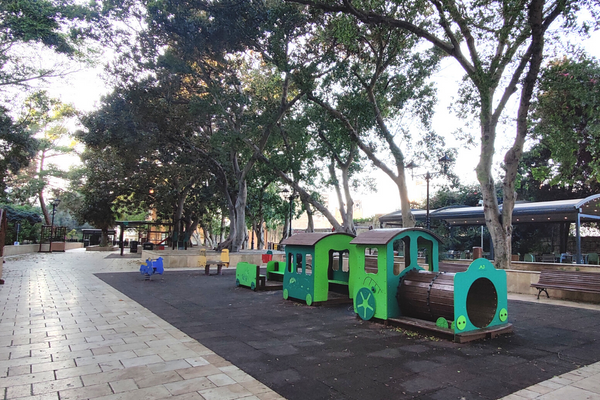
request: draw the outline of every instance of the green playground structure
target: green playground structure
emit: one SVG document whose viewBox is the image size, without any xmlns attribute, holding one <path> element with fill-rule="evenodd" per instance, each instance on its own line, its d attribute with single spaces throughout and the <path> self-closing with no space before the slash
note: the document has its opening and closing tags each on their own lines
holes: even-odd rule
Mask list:
<svg viewBox="0 0 600 400">
<path fill-rule="evenodd" d="M 250 287 L 254 290 L 265 286 L 265 281 L 279 280 L 283 282 L 283 297 L 305 301 L 308 306 L 316 302 L 337 301 L 353 301 L 354 312 L 363 320 L 377 319 L 412 329 L 434 331 L 443 336 L 450 336 L 459 343 L 512 332 L 512 325 L 508 323 L 507 286 L 506 271 L 496 269 L 487 259 L 480 258 L 473 261 L 463 273 L 440 272 L 439 256 L 440 238 L 431 231 L 421 228 L 370 230 L 355 237 L 345 233 L 307 233 L 297 234 L 284 240 L 286 262 L 272 261 L 267 262 L 266 276 L 261 276 L 257 265 L 239 263 L 236 272 L 236 284 Z M 444 263 L 444 268 L 452 267 Z"/>
<path fill-rule="evenodd" d="M 375 318 L 420 328 L 436 330 L 443 333 L 453 332 L 455 341 L 464 341 L 511 332 L 513 326 L 508 324 L 506 271 L 496 269 L 487 259 L 480 258 L 473 261 L 465 272 L 453 273 L 439 272 L 439 239 L 433 232 L 420 228 L 405 228 L 401 229 L 372 230 L 359 235 L 350 243 L 356 245 L 357 270 L 352 273 L 354 284 L 354 310 L 361 319 L 368 320 Z M 421 322 L 430 320 L 431 324 Z"/>
<path fill-rule="evenodd" d="M 260 268 L 258 265 L 252 264 L 245 262 L 239 262 L 236 267 L 236 286 L 243 286 L 250 287 L 253 291 L 260 287 L 264 287 L 266 278 L 264 275 L 260 275 Z"/>
<path fill-rule="evenodd" d="M 305 301 L 309 306 L 314 302 L 324 302 L 330 299 L 330 292 L 343 293 L 347 299 L 353 295 L 351 273 L 354 269 L 354 260 L 354 246 L 350 244 L 354 236 L 346 233 L 300 233 L 292 236 L 281 242 L 285 245 L 286 259 L 286 265 L 284 270 L 283 289 L 283 295 L 284 299 L 292 298 Z"/>
<path fill-rule="evenodd" d="M 282 289 L 282 283 L 283 271 L 279 275 L 276 269 L 280 263 L 284 265 L 279 268 L 284 268 L 286 264 L 276 261 L 268 261 L 266 275 L 262 275 L 260 272 L 260 266 L 245 262 L 239 262 L 236 266 L 236 286 L 243 286 L 248 287 L 255 291 L 258 290 L 278 290 Z"/>
<path fill-rule="evenodd" d="M 276 261 L 272 260 L 267 263 L 266 274 L 267 280 L 272 281 L 276 281 L 283 282 L 284 272 L 286 267 L 286 263 L 281 261 Z"/>
</svg>

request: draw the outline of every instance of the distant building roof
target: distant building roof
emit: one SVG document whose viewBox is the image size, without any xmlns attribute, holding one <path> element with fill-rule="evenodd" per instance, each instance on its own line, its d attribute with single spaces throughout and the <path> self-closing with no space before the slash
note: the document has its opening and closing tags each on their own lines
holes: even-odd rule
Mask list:
<svg viewBox="0 0 600 400">
<path fill-rule="evenodd" d="M 539 202 L 522 202 L 516 203 L 513 212 L 513 224 L 527 223 L 558 222 L 576 222 L 578 213 L 581 222 L 588 222 L 600 220 L 600 193 L 583 199 L 574 199 Z M 464 206 L 451 206 L 430 211 L 430 218 L 444 221 L 451 226 L 468 225 L 485 225 L 483 206 L 472 207 Z M 390 226 L 402 226 L 402 211 L 397 211 L 379 218 L 380 222 Z M 412 210 L 413 215 L 417 221 L 426 221 L 426 210 Z M 502 210 L 502 204 L 499 209 Z"/>
</svg>

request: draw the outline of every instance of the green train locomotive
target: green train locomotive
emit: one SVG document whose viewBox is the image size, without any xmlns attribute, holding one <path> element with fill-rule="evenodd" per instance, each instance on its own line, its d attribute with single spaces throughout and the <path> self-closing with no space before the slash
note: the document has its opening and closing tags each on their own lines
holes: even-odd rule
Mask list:
<svg viewBox="0 0 600 400">
<path fill-rule="evenodd" d="M 359 317 L 365 320 L 375 318 L 405 325 L 453 333 L 457 341 L 467 340 L 471 336 L 491 336 L 512 331 L 512 326 L 508 323 L 507 290 L 506 271 L 496 269 L 487 259 L 480 258 L 473 261 L 464 272 L 452 273 L 440 271 L 439 256 L 439 245 L 442 241 L 434 233 L 421 228 L 373 230 L 363 233 L 352 240 L 351 244 L 355 246 L 356 270 L 352 271 L 354 294 L 354 310 Z M 423 252 L 426 260 L 419 262 L 419 252 Z"/>
</svg>

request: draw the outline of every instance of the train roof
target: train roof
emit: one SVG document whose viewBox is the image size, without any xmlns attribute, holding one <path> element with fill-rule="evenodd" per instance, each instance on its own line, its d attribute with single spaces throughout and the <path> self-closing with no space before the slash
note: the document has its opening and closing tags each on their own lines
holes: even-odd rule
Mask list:
<svg viewBox="0 0 600 400">
<path fill-rule="evenodd" d="M 441 243 L 442 239 L 438 235 L 431 231 L 424 228 L 413 227 L 411 228 L 376 229 L 367 231 L 359 235 L 351 241 L 351 244 L 370 245 L 387 244 L 399 234 L 407 232 L 421 232 L 429 235 Z"/>
<path fill-rule="evenodd" d="M 292 245 L 313 246 L 317 244 L 321 240 L 329 236 L 338 235 L 346 235 L 354 238 L 354 235 L 348 233 L 338 232 L 333 232 L 323 233 L 315 232 L 313 233 L 299 233 L 285 239 L 280 243 L 283 245 Z"/>
</svg>

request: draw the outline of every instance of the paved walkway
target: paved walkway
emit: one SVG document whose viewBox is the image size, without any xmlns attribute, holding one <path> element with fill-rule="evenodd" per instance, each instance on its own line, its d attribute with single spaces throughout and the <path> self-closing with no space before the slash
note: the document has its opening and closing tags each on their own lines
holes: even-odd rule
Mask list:
<svg viewBox="0 0 600 400">
<path fill-rule="evenodd" d="M 61 254 L 38 254 L 9 258 L 4 265 L 3 277 L 6 282 L 0 289 L 0 399 L 94 399 L 111 400 L 132 399 L 231 400 L 235 399 L 266 400 L 282 398 L 267 387 L 191 338 L 92 275 L 100 271 L 131 271 L 139 269 L 140 260 L 103 259 L 107 255 L 76 250 Z"/>
<path fill-rule="evenodd" d="M 9 258 L 4 265 L 5 285 L 0 287 L 0 397 L 7 399 L 180 399 L 280 399 L 279 395 L 210 350 L 94 276 L 95 272 L 137 271 L 141 260 L 105 259 L 106 254 L 84 252 L 77 250 L 61 254 L 38 254 Z M 600 362 L 570 372 L 512 394 L 504 399 L 600 399 Z M 557 304 L 574 304 L 552 301 Z"/>
</svg>

